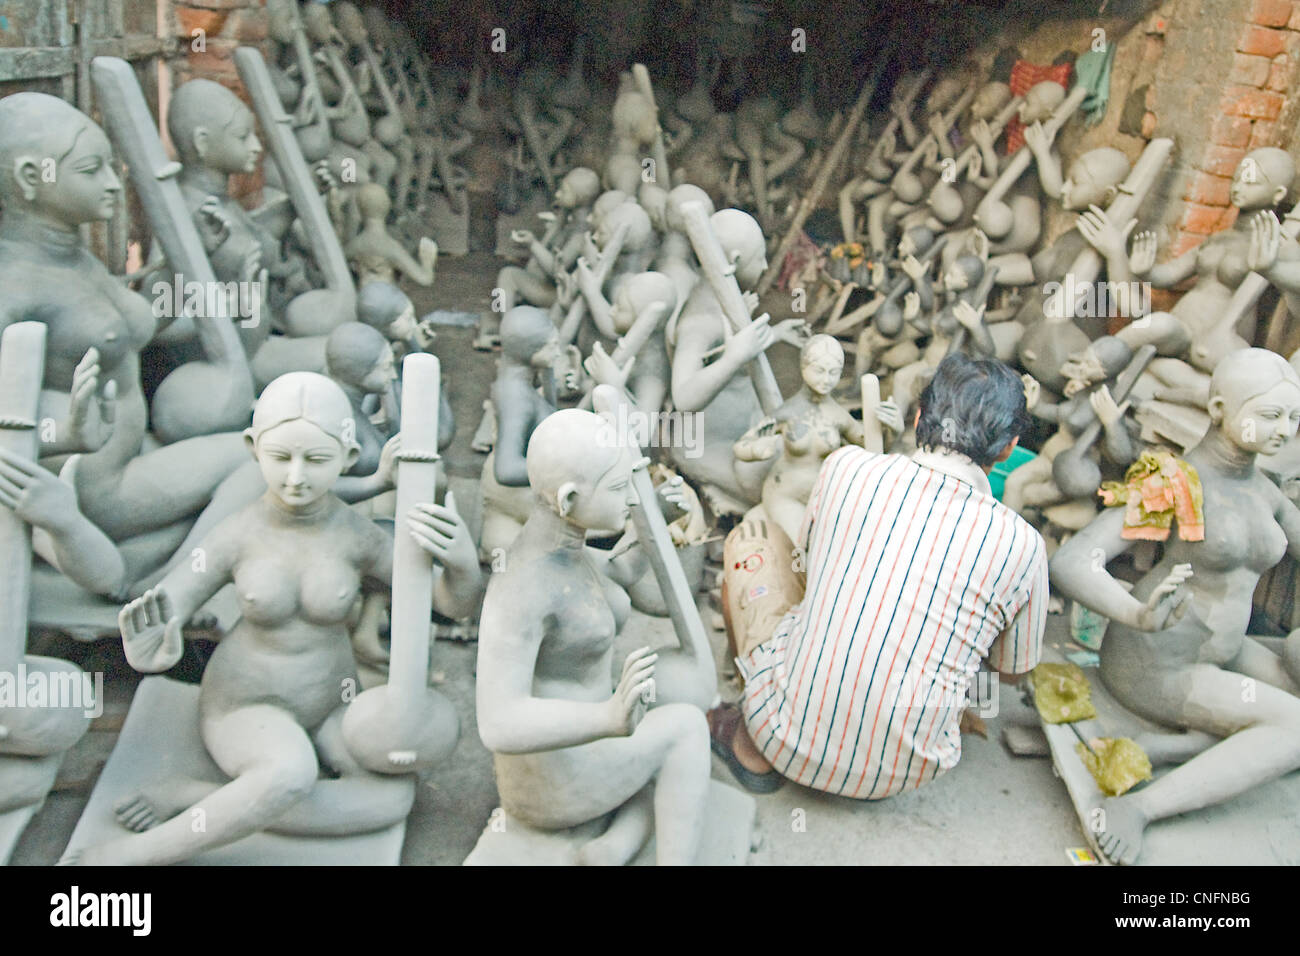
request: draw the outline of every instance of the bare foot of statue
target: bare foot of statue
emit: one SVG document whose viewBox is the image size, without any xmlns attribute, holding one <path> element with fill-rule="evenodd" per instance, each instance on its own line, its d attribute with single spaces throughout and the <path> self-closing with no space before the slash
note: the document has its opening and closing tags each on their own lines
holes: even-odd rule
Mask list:
<svg viewBox="0 0 1300 956">
<path fill-rule="evenodd" d="M 1110 863 L 1121 865 L 1131 865 L 1136 863 L 1141 850 L 1144 831 L 1148 821 L 1133 796 L 1106 797 L 1088 816 L 1090 824 L 1095 817 L 1100 829 L 1097 833 L 1097 841 L 1103 854 Z"/>
<path fill-rule="evenodd" d="M 653 828 L 653 786 L 648 786 L 616 811 L 613 818 L 604 833 L 581 846 L 576 852 L 576 864 L 586 866 L 623 866 L 631 862 L 650 836 Z"/>
</svg>

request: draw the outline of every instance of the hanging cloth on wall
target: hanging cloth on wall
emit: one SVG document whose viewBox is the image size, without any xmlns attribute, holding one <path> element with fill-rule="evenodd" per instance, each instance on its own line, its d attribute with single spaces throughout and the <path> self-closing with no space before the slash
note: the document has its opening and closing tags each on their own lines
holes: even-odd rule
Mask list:
<svg viewBox="0 0 1300 956">
<path fill-rule="evenodd" d="M 1100 122 L 1106 112 L 1109 100 L 1109 89 L 1110 73 L 1116 49 L 1115 45 L 1108 43 L 1100 50 L 1094 50 L 1080 56 L 1075 64 L 1075 84 L 1084 86 L 1090 92 L 1081 105 L 1081 109 L 1085 115 L 1085 125 L 1091 127 Z"/>
<path fill-rule="evenodd" d="M 1070 79 L 1073 67 L 1068 63 L 1043 66 L 1018 59 L 1012 68 L 1010 77 L 1008 82 L 1013 96 L 1022 96 L 1038 83 L 1050 80 L 1058 83 L 1068 91 L 1070 87 Z M 1023 133 L 1024 125 L 1017 117 L 1013 117 L 1006 125 L 1005 147 L 1007 155 L 1013 154 L 1023 145 L 1024 139 Z"/>
</svg>

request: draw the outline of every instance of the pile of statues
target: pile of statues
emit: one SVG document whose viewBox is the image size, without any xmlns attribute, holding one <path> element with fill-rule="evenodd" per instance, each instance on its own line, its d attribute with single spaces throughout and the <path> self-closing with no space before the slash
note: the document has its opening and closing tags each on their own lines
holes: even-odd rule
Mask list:
<svg viewBox="0 0 1300 956">
<path fill-rule="evenodd" d="M 1282 149 L 1251 150 L 1232 179 L 1236 224 L 1166 263 L 1154 232 L 1137 230 L 1142 204 L 1163 177 L 1174 143 L 1156 138 L 1134 161 L 1112 147 L 1061 158 L 1054 143 L 1087 95 L 1049 79 L 1022 92 L 968 64 L 903 76 L 878 116 L 819 116 L 810 79 L 793 103 L 763 93 L 717 109 L 718 60 L 703 59 L 684 93 L 670 98 L 638 63 L 608 95 L 587 84 L 581 42 L 565 74 L 536 66 L 507 86 L 482 69 L 461 80 L 429 63 L 407 30 L 374 8 L 272 0 L 269 56 L 244 48 L 235 57 L 253 109 L 220 84 L 194 79 L 175 90 L 166 120 L 179 164 L 168 159 L 128 66 L 102 57 L 93 66 L 108 131 L 66 102 L 31 92 L 0 99 L 0 530 L 19 577 L 5 615 L 0 665 L 62 671 L 72 665 L 24 654 L 28 594 L 71 582 L 116 616 L 129 664 L 151 674 L 179 662 L 187 629 L 229 584 L 239 611 L 204 670 L 197 711 L 203 745 L 226 781 L 146 781 L 116 807 L 121 836 L 74 853 L 79 862 L 178 862 L 260 831 L 324 837 L 380 830 L 406 818 L 417 773 L 447 757 L 459 736 L 455 710 L 427 685 L 430 616 L 478 620 L 477 721 L 508 817 L 543 831 L 601 825 L 574 846 L 575 862 L 627 863 L 653 833 L 659 862 L 692 862 L 700 848 L 711 773 L 705 710 L 718 699 L 717 677 L 694 599 L 708 591 L 706 538 L 748 513 L 768 518 L 795 539 L 822 460 L 846 443 L 906 453 L 919 394 L 943 356 L 957 349 L 1021 366 L 1030 413 L 1046 425 L 1036 458 L 1009 474 L 1003 499 L 1049 538 L 1056 592 L 1111 619 L 1101 673 L 1120 702 L 1171 730 L 1142 741 L 1154 763 L 1182 763 L 1147 789 L 1108 802 L 1107 855 L 1135 860 L 1146 823 L 1225 799 L 1300 766 L 1300 642 L 1275 651 L 1245 635 L 1255 583 L 1289 552 L 1300 554 L 1300 510 L 1278 487 L 1294 475 L 1284 450 L 1300 423 L 1298 362 L 1255 347 L 1257 299 L 1271 282 L 1289 307 L 1300 292 L 1300 218 L 1275 216 L 1296 171 Z M 400 284 L 432 285 L 439 245 L 465 218 L 475 144 L 505 142 L 498 203 L 507 214 L 544 189 L 547 210 L 509 235 L 519 254 L 499 271 L 477 347 L 500 350 L 477 446 L 485 451 L 476 542 L 435 464 L 454 429 L 431 338 Z M 1124 509 L 1103 509 L 1096 490 L 1151 451 L 1172 451 L 1196 469 L 1205 499 L 1202 538 L 1171 537 L 1161 555 L 1124 533 Z M 39 804 L 60 758 L 86 728 L 75 714 L 0 709 L 0 811 Z M 116 159 L 127 161 L 155 240 L 139 293 L 82 245 L 81 226 L 110 218 L 121 190 Z M 839 238 L 811 256 L 768 262 L 782 233 L 804 224 L 797 206 L 840 155 Z M 632 652 L 616 670 L 614 639 L 632 608 L 670 617 L 680 646 Z M 778 341 L 799 349 L 799 387 L 783 395 L 766 353 Z M 265 205 L 251 211 L 230 196 L 229 178 L 263 166 Z M 340 698 L 365 656 L 388 657 L 388 683 Z M 1142 284 L 1169 289 L 1194 279 L 1170 312 L 1152 312 Z M 784 278 L 788 315 L 754 314 L 776 275 Z M 1130 593 L 1104 566 L 1127 550 L 1139 576 Z M 1079 215 L 1073 228 L 1046 242 L 1051 205 Z M 1268 685 L 1241 705 L 1240 676 Z M 1121 295 L 1121 324 L 1094 297 Z M 207 827 L 191 829 L 186 808 L 205 811 Z M 376 636 L 388 615 L 391 650 Z"/>
</svg>

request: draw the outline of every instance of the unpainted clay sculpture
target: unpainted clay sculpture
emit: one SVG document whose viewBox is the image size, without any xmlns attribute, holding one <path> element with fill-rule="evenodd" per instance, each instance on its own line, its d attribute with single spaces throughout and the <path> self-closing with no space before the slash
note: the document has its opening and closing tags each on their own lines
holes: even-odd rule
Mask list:
<svg viewBox="0 0 1300 956">
<path fill-rule="evenodd" d="M 356 668 L 345 622 L 366 581 L 390 585 L 409 538 L 442 566 L 429 587 L 433 606 L 450 617 L 471 613 L 482 583 L 468 530 L 453 508 L 418 502 L 404 515 L 408 528 L 397 548 L 380 527 L 354 514 L 330 490 L 360 451 L 350 437 L 353 407 L 337 385 L 316 373 L 293 373 L 276 380 L 263 392 L 244 440 L 263 473 L 268 491 L 261 499 L 224 521 L 203 541 L 204 569 L 186 563 L 169 573 L 160 584 L 122 609 L 120 624 L 128 661 L 144 673 L 166 670 L 181 658 L 184 624 L 219 588 L 232 581 L 243 613 L 238 625 L 223 638 L 203 674 L 199 701 L 201 734 L 211 757 L 231 779 L 220 787 L 205 781 L 165 779 L 118 803 L 118 821 L 136 833 L 82 851 L 72 863 L 158 864 L 182 861 L 267 827 L 292 834 L 326 835 L 377 830 L 405 818 L 415 793 L 412 772 L 449 754 L 458 735 L 455 713 L 445 700 L 424 689 L 425 666 L 417 674 L 421 694 L 394 709 L 401 687 L 350 703 L 346 688 L 356 686 Z M 434 454 L 430 419 L 411 412 L 407 453 Z M 394 620 L 393 682 L 400 681 L 396 647 L 404 641 Z M 202 811 L 206 827 L 192 828 L 188 807 Z M 340 774 L 338 779 L 318 779 L 322 763 Z M 406 622 L 423 632 L 427 655 L 427 609 L 423 621 Z M 409 383 L 410 395 L 433 399 Z"/>
<path fill-rule="evenodd" d="M 1165 818 L 1222 802 L 1300 767 L 1300 658 L 1294 633 L 1282 657 L 1246 635 L 1255 583 L 1288 551 L 1300 554 L 1300 512 L 1256 466 L 1257 455 L 1277 452 L 1300 427 L 1300 378 L 1282 357 L 1266 350 L 1250 348 L 1231 352 L 1214 370 L 1209 406 L 1212 428 L 1185 459 L 1195 468 L 1204 492 L 1203 541 L 1193 528 L 1182 527 L 1165 541 L 1163 556 L 1128 593 L 1110 574 L 1096 570 L 1096 554 L 1107 563 L 1132 547 L 1134 535 L 1125 533 L 1126 509 L 1109 509 L 1059 549 L 1051 562 L 1052 584 L 1062 593 L 1111 620 L 1101 651 L 1101 675 L 1116 699 L 1136 713 L 1184 733 L 1143 735 L 1137 741 L 1155 764 L 1183 763 L 1139 791 L 1102 800 L 1098 839 L 1103 852 L 1114 862 L 1133 863 L 1139 858 L 1145 827 Z M 1245 680 L 1256 681 L 1252 695 L 1241 693 Z"/>
<path fill-rule="evenodd" d="M 646 711 L 643 703 L 654 698 L 656 656 L 646 647 L 630 653 L 614 681 L 614 638 L 630 610 L 622 585 L 644 571 L 644 555 L 614 548 L 616 556 L 600 562 L 584 544 L 589 531 L 625 527 L 633 501 L 632 470 L 638 465 L 609 422 L 592 412 L 570 409 L 550 415 L 537 427 L 528 451 L 527 470 L 534 503 L 527 523 L 489 583 L 480 624 L 477 675 L 477 720 L 483 744 L 493 751 L 498 791 L 506 814 L 531 826 L 549 830 L 569 829 L 614 814 L 605 831 L 579 847 L 576 863 L 621 865 L 633 858 L 653 830 L 659 864 L 692 864 L 700 843 L 710 774 L 708 731 L 702 711 L 688 704 L 665 704 Z"/>
</svg>

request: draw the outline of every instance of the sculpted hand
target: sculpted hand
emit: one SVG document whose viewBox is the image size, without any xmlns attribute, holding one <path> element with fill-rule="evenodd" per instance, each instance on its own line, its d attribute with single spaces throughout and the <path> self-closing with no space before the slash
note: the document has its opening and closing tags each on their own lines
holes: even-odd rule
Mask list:
<svg viewBox="0 0 1300 956">
<path fill-rule="evenodd" d="M 124 606 L 119 613 L 118 621 L 127 660 L 135 670 L 144 673 L 157 673 L 168 670 L 181 660 L 183 648 L 182 620 L 175 612 L 170 598 L 162 587 L 158 586 L 145 592 L 142 596 Z"/>
<path fill-rule="evenodd" d="M 0 504 L 12 510 L 19 518 L 36 527 L 50 528 L 62 518 L 77 511 L 74 489 L 55 475 L 35 462 L 0 448 Z"/>
<path fill-rule="evenodd" d="M 199 207 L 196 219 L 206 247 L 209 252 L 222 244 L 229 236 L 231 227 L 229 217 L 220 207 L 219 200 L 214 196 L 209 196 Z"/>
<path fill-rule="evenodd" d="M 658 655 L 648 647 L 643 647 L 631 652 L 626 658 L 620 679 L 613 694 L 607 702 L 609 736 L 627 736 L 632 734 L 644 714 L 646 701 L 653 699 L 655 685 L 653 675 Z"/>
<path fill-rule="evenodd" d="M 400 452 L 400 433 L 391 437 L 383 446 L 375 475 L 385 488 L 394 488 L 396 483 L 396 474 L 398 461 L 397 456 Z"/>
<path fill-rule="evenodd" d="M 1130 269 L 1134 276 L 1139 278 L 1151 271 L 1155 264 L 1157 248 L 1157 238 L 1155 233 L 1151 231 L 1144 231 L 1133 237 L 1129 263 Z"/>
<path fill-rule="evenodd" d="M 1086 241 L 1104 256 L 1118 256 L 1123 254 L 1129 236 L 1136 224 L 1136 218 L 1130 219 L 1122 231 L 1113 223 L 1105 210 L 1094 204 L 1089 206 L 1089 210 L 1078 217 L 1077 228 Z"/>
<path fill-rule="evenodd" d="M 93 346 L 85 354 L 74 370 L 69 419 L 69 425 L 81 448 L 92 452 L 100 448 L 111 432 L 116 412 L 116 383 L 110 379 L 100 387 L 99 353 Z"/>
<path fill-rule="evenodd" d="M 792 318 L 778 323 L 773 329 L 774 338 L 798 348 L 802 348 L 812 336 L 812 330 L 805 320 Z"/>
<path fill-rule="evenodd" d="M 670 523 L 688 512 L 689 506 L 682 476 L 676 476 L 660 484 L 656 489 L 660 510 L 666 522 Z"/>
<path fill-rule="evenodd" d="M 978 309 L 965 300 L 958 300 L 953 307 L 954 316 L 962 327 L 972 331 L 979 328 L 986 307 L 981 305 Z"/>
<path fill-rule="evenodd" d="M 983 154 L 977 151 L 972 154 L 967 166 L 967 177 L 968 181 L 973 181 L 978 179 L 982 171 L 983 163 Z"/>
<path fill-rule="evenodd" d="M 422 237 L 419 243 L 418 250 L 418 261 L 427 269 L 432 269 L 436 264 L 439 250 L 436 241 L 428 237 Z"/>
<path fill-rule="evenodd" d="M 1126 401 L 1121 405 L 1117 404 L 1106 385 L 1103 385 L 1089 396 L 1089 402 L 1103 427 L 1110 428 L 1118 422 L 1131 406 L 1131 402 Z"/>
<path fill-rule="evenodd" d="M 453 493 L 448 489 L 443 506 L 431 502 L 415 505 L 408 514 L 408 530 L 420 548 L 430 554 L 438 564 L 445 568 L 467 570 L 477 567 L 478 562 L 476 545 L 464 520 L 457 511 Z"/>
<path fill-rule="evenodd" d="M 1275 213 L 1270 210 L 1265 210 L 1252 217 L 1250 225 L 1250 236 L 1247 255 L 1247 266 L 1251 271 L 1261 272 L 1271 267 L 1275 262 L 1281 243 L 1281 225 Z"/>
<path fill-rule="evenodd" d="M 917 317 L 920 312 L 920 298 L 918 293 L 914 292 L 909 292 L 904 295 L 903 319 L 909 321 Z"/>
<path fill-rule="evenodd" d="M 871 264 L 871 288 L 879 290 L 884 289 L 888 281 L 888 272 L 883 262 L 876 260 Z"/>
<path fill-rule="evenodd" d="M 1027 409 L 1032 411 L 1037 405 L 1041 398 L 1041 384 L 1031 375 L 1026 373 L 1022 375 L 1022 380 Z"/>
<path fill-rule="evenodd" d="M 1171 572 L 1152 593 L 1146 603 L 1138 613 L 1134 623 L 1137 629 L 1148 632 L 1160 631 L 1181 619 L 1191 596 L 1184 584 L 1194 574 L 1190 564 L 1179 564 L 1174 567 Z"/>
<path fill-rule="evenodd" d="M 428 350 L 436 340 L 437 336 L 436 328 L 432 320 L 426 318 L 417 323 L 415 330 L 415 344 L 422 350 Z"/>
<path fill-rule="evenodd" d="M 1073 355 L 1062 364 L 1060 371 L 1061 376 L 1068 380 L 1065 392 L 1066 397 L 1070 397 L 1087 387 L 1105 378 L 1105 370 L 1093 350 L 1089 347 L 1082 352 Z"/>
<path fill-rule="evenodd" d="M 746 290 L 742 292 L 742 299 L 745 305 L 747 313 L 751 315 L 757 307 L 759 303 L 759 296 L 752 291 Z"/>
<path fill-rule="evenodd" d="M 636 359 L 635 354 L 620 368 L 612 357 L 607 354 L 601 342 L 594 342 L 591 354 L 583 362 L 583 366 L 589 376 L 598 384 L 610 385 L 620 388 L 625 387 Z"/>
<path fill-rule="evenodd" d="M 992 131 L 986 119 L 981 119 L 972 124 L 970 130 L 971 138 L 977 145 L 983 148 L 991 148 L 993 143 L 993 138 Z"/>
<path fill-rule="evenodd" d="M 927 267 L 923 264 L 913 255 L 909 255 L 901 261 L 900 266 L 903 272 L 907 275 L 915 282 L 920 280 L 927 272 Z"/>
<path fill-rule="evenodd" d="M 1049 151 L 1051 144 L 1051 139 L 1040 121 L 1036 121 L 1024 129 L 1024 137 L 1025 145 L 1036 155 Z"/>
<path fill-rule="evenodd" d="M 881 424 L 896 434 L 903 434 L 905 428 L 902 411 L 892 397 L 880 402 L 875 409 L 875 415 Z"/>
<path fill-rule="evenodd" d="M 535 241 L 535 237 L 531 230 L 525 229 L 516 229 L 511 231 L 510 237 L 513 242 L 523 245 L 530 245 Z"/>
<path fill-rule="evenodd" d="M 775 340 L 775 334 L 769 324 L 770 316 L 765 313 L 728 339 L 723 353 L 739 364 L 746 364 L 764 352 Z"/>
</svg>

